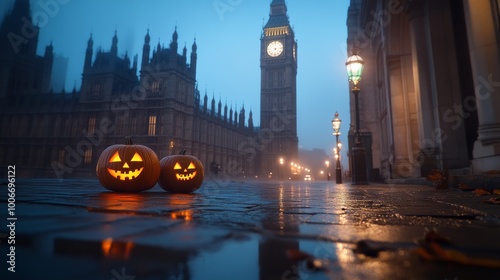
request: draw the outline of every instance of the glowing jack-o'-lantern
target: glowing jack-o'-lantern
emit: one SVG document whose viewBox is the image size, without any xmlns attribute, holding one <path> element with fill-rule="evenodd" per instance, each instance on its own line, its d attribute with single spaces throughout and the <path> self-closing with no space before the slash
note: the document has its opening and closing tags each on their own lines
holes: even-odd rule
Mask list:
<svg viewBox="0 0 500 280">
<path fill-rule="evenodd" d="M 97 176 L 102 186 L 110 190 L 121 192 L 137 192 L 146 190 L 152 188 L 157 182 L 160 172 L 159 160 L 154 151 L 147 147 L 142 145 L 134 145 L 130 137 L 126 137 L 126 145 L 114 145 L 107 148 L 102 152 L 98 160 L 96 168 Z"/>
<path fill-rule="evenodd" d="M 197 157 L 189 155 L 185 155 L 185 149 L 178 155 L 173 155 L 165 157 L 160 160 L 160 167 L 161 171 L 158 183 L 164 190 L 176 193 L 190 193 L 200 188 L 204 178 L 204 169 L 202 164 Z"/>
</svg>

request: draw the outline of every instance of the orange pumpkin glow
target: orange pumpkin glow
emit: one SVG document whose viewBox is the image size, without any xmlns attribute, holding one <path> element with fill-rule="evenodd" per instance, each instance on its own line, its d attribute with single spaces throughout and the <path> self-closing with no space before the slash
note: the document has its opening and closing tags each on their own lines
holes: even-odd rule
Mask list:
<svg viewBox="0 0 500 280">
<path fill-rule="evenodd" d="M 194 156 L 182 154 L 186 152 L 184 151 L 179 155 L 167 156 L 160 160 L 160 166 L 161 172 L 158 184 L 164 189 L 170 192 L 179 193 L 190 193 L 200 188 L 204 178 L 204 169 L 200 160 Z"/>
<path fill-rule="evenodd" d="M 100 156 L 96 168 L 97 176 L 102 186 L 110 190 L 121 192 L 137 192 L 146 190 L 152 188 L 156 183 L 158 179 L 160 171 L 159 161 L 154 151 L 147 147 L 142 145 L 134 145 L 128 136 L 126 145 L 113 145 L 105 149 Z"/>
</svg>

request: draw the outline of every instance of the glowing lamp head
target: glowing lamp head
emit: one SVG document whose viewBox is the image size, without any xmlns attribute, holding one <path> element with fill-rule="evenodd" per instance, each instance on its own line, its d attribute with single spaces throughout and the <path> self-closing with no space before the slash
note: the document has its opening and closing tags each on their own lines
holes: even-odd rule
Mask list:
<svg viewBox="0 0 500 280">
<path fill-rule="evenodd" d="M 342 134 L 340 132 L 341 122 L 343 122 L 339 119 L 339 115 L 337 111 L 333 120 L 332 118 L 332 127 L 334 131 L 334 135 L 338 135 Z"/>
<path fill-rule="evenodd" d="M 350 81 L 354 84 L 355 88 L 361 79 L 364 66 L 364 62 L 362 58 L 358 55 L 351 55 L 347 60 L 345 64 L 346 64 L 347 72 L 349 81 Z"/>
</svg>

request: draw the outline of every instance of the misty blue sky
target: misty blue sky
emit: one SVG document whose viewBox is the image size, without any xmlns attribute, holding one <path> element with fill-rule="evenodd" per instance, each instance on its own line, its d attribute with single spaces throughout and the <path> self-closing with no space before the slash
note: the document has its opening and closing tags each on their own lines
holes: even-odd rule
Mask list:
<svg viewBox="0 0 500 280">
<path fill-rule="evenodd" d="M 168 47 L 176 25 L 179 36 L 179 53 L 186 43 L 189 55 L 195 37 L 198 47 L 198 62 L 197 81 L 202 95 L 207 91 L 209 98 L 214 97 L 239 108 L 244 104 L 246 111 L 253 110 L 255 125 L 260 124 L 260 38 L 263 25 L 268 20 L 270 0 L 66 0 L 32 0 L 32 11 L 41 28 L 38 49 L 39 54 L 43 53 L 46 45 L 53 41 L 54 51 L 69 58 L 69 68 L 66 81 L 66 91 L 72 90 L 74 84 L 80 87 L 86 43 L 92 32 L 94 41 L 94 51 L 100 47 L 105 51 L 109 51 L 115 30 L 118 36 L 118 53 L 123 56 L 127 51 L 129 56 L 139 55 L 139 68 L 145 34 L 149 27 L 152 45 L 159 43 Z M 330 122 L 337 110 L 343 120 L 341 142 L 346 143 L 349 124 L 349 91 L 345 68 L 346 52 L 346 19 L 349 0 L 287 0 L 288 14 L 298 42 L 298 63 L 297 90 L 299 146 L 304 149 L 322 148 L 331 156 L 334 144 Z M 4 15 L 15 0 L 0 1 L 0 15 Z M 47 10 L 41 3 L 61 3 L 55 8 Z M 348 145 L 344 145 L 343 158 L 347 159 L 345 152 Z"/>
</svg>

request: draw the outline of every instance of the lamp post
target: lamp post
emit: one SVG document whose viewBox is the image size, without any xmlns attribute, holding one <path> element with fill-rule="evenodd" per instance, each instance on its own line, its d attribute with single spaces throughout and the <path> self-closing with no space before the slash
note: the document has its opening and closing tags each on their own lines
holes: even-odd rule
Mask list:
<svg viewBox="0 0 500 280">
<path fill-rule="evenodd" d="M 355 98 L 355 114 L 356 122 L 354 140 L 354 144 L 352 148 L 352 185 L 362 185 L 367 184 L 366 159 L 366 152 L 364 147 L 360 139 L 360 125 L 359 112 L 358 97 L 360 90 L 357 86 L 361 79 L 362 73 L 364 66 L 364 62 L 362 58 L 358 55 L 354 54 L 347 59 L 346 63 L 347 73 L 349 79 L 353 84 L 352 92 Z"/>
<path fill-rule="evenodd" d="M 340 152 L 341 146 L 339 142 L 339 135 L 341 134 L 340 129 L 342 120 L 339 117 L 338 111 L 337 113 L 336 111 L 334 119 L 332 119 L 332 126 L 334 133 L 332 134 L 336 136 L 336 147 L 337 145 L 336 152 L 336 183 L 341 185 L 342 181 L 340 161 Z"/>
<path fill-rule="evenodd" d="M 281 157 L 279 159 L 280 168 L 279 169 L 279 176 L 280 178 L 278 179 L 283 179 L 283 171 L 284 159 L 285 158 Z"/>
</svg>

